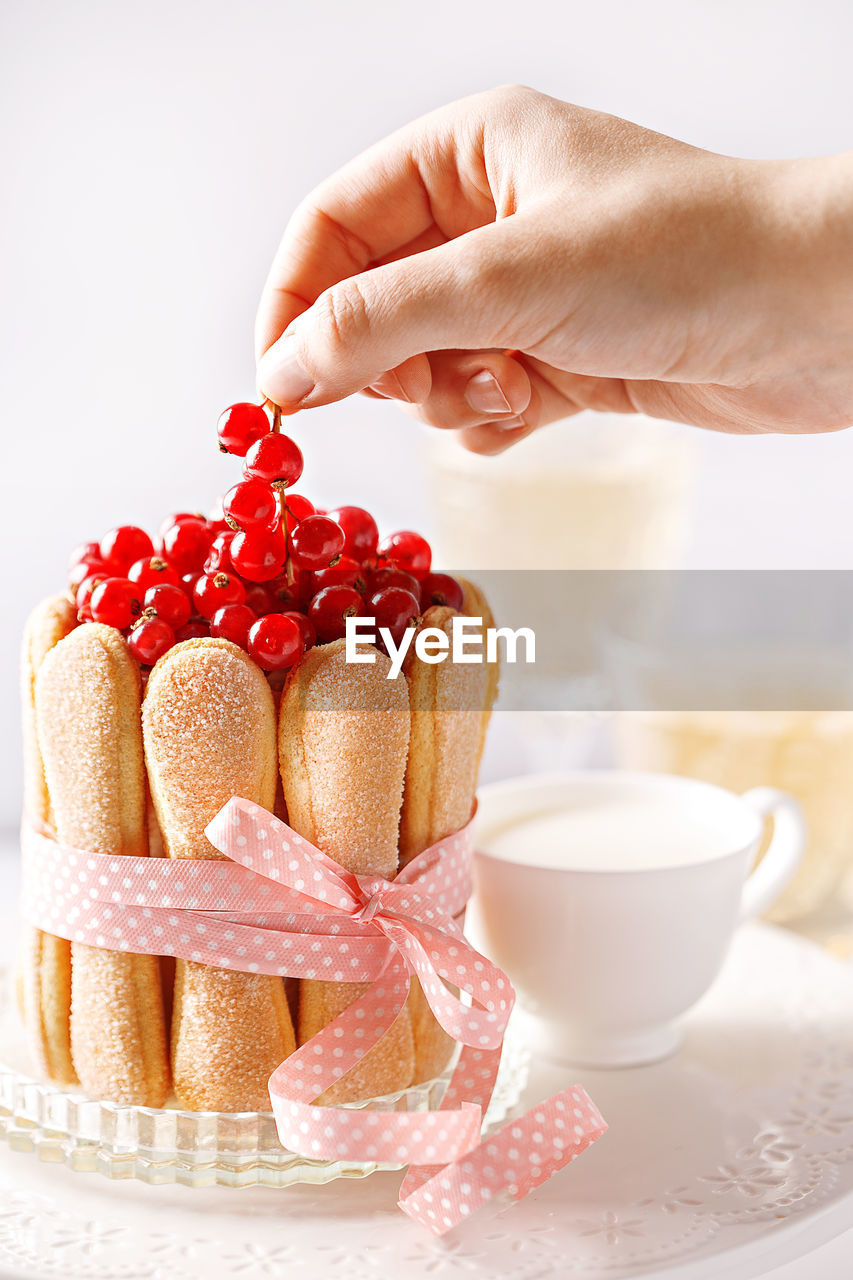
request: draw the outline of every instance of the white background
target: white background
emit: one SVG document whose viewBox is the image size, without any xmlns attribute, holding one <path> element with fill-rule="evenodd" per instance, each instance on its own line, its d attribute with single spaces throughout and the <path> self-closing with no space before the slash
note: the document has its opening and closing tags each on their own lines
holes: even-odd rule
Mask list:
<svg viewBox="0 0 853 1280">
<path fill-rule="evenodd" d="M 252 321 L 262 278 L 291 208 L 314 183 L 371 141 L 436 104 L 511 79 L 623 115 L 710 148 L 755 156 L 828 152 L 853 146 L 853 6 L 845 0 L 627 0 L 581 4 L 566 0 L 438 0 L 420 5 L 385 0 L 215 3 L 3 0 L 0 10 L 0 242 L 3 258 L 0 316 L 3 536 L 0 826 L 15 823 L 19 801 L 16 658 L 20 625 L 31 603 L 62 583 L 69 548 L 122 520 L 154 525 L 169 509 L 202 506 L 236 479 L 236 467 L 216 452 L 213 425 L 222 406 L 253 394 Z M 704 439 L 689 562 L 703 566 L 850 566 L 853 562 L 848 495 L 853 433 L 811 438 Z M 431 528 L 418 462 L 418 429 L 394 407 L 360 399 L 306 415 L 297 432 L 308 456 L 305 488 L 320 501 L 373 505 L 385 525 Z"/>
<path fill-rule="evenodd" d="M 853 7 L 848 0 L 586 0 L 434 0 L 430 3 L 256 0 L 229 3 L 3 0 L 0 10 L 0 301 L 0 399 L 3 426 L 0 477 L 3 522 L 0 828 L 14 826 L 19 803 L 16 666 L 20 626 L 31 603 L 61 584 L 69 547 L 121 520 L 153 525 L 169 509 L 203 505 L 236 478 L 234 463 L 217 454 L 213 431 L 219 409 L 253 393 L 252 320 L 265 270 L 290 210 L 307 189 L 362 147 L 431 106 L 502 81 L 523 81 L 561 97 L 609 110 L 715 150 L 758 156 L 829 152 L 853 147 Z M 698 566 L 852 567 L 849 495 L 853 432 L 825 437 L 740 439 L 703 436 L 689 562 Z M 430 528 L 414 426 L 391 406 L 355 401 L 306 416 L 297 429 L 308 458 L 305 489 L 320 502 L 353 501 L 374 507 L 384 525 Z M 829 1257 L 813 1274 L 827 1280 L 841 1274 Z"/>
</svg>

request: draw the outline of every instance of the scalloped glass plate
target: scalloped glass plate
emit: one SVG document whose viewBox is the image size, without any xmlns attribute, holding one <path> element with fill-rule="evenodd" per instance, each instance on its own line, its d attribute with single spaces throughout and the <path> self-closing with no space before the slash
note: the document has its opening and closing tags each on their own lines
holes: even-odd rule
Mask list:
<svg viewBox="0 0 853 1280">
<path fill-rule="evenodd" d="M 8 974 L 0 970 L 0 1136 L 15 1150 L 33 1152 L 43 1161 L 65 1164 L 75 1171 L 97 1172 L 111 1179 L 134 1178 L 150 1184 L 177 1183 L 200 1188 L 214 1185 L 283 1187 L 298 1183 L 321 1184 L 340 1178 L 362 1178 L 378 1170 L 401 1169 L 402 1165 L 312 1160 L 289 1151 L 280 1145 L 272 1113 L 198 1113 L 170 1107 L 155 1109 L 88 1099 L 81 1091 L 48 1084 L 35 1077 L 14 1003 Z M 498 1078 L 486 1119 L 487 1128 L 499 1124 L 516 1104 L 527 1080 L 529 1055 L 517 1036 L 507 1035 Z M 386 1111 L 422 1112 L 438 1108 L 450 1078 L 452 1062 L 441 1077 L 352 1107 Z"/>
</svg>

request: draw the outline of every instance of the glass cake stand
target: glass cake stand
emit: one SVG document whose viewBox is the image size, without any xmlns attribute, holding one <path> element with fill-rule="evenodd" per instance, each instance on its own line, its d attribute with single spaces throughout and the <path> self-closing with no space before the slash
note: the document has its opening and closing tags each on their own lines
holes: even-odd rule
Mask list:
<svg viewBox="0 0 853 1280">
<path fill-rule="evenodd" d="M 99 1173 L 111 1179 L 134 1178 L 150 1184 L 178 1183 L 199 1188 L 215 1185 L 284 1187 L 298 1183 L 322 1184 L 338 1178 L 362 1178 L 376 1171 L 400 1169 L 402 1165 L 308 1159 L 284 1148 L 279 1142 L 272 1113 L 191 1112 L 172 1106 L 156 1109 L 90 1099 L 79 1090 L 41 1082 L 33 1069 L 15 1004 L 11 974 L 0 969 L 0 1136 L 15 1150 L 34 1153 L 43 1161 L 65 1164 L 75 1171 Z M 516 1104 L 527 1080 L 529 1054 L 510 1026 L 493 1095 L 486 1119 L 487 1128 L 499 1124 Z M 453 1062 L 439 1078 L 361 1104 L 349 1104 L 353 1109 L 422 1112 L 438 1108 L 450 1078 Z"/>
</svg>

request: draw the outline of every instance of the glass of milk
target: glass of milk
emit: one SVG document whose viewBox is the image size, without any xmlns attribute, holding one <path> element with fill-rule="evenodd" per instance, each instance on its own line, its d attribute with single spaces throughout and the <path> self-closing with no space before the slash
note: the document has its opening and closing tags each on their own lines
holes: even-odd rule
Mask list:
<svg viewBox="0 0 853 1280">
<path fill-rule="evenodd" d="M 466 933 L 476 947 L 507 972 L 516 989 L 525 1040 L 547 1058 L 599 1067 L 634 1065 L 667 1057 L 681 1043 L 677 1020 L 707 990 L 719 969 L 737 923 L 766 909 L 796 872 L 806 836 L 798 804 L 783 792 L 763 786 L 741 796 L 709 784 L 680 777 L 613 770 L 515 779 L 480 789 L 473 894 L 466 920 Z M 773 835 L 763 861 L 751 872 L 768 817 L 773 819 Z"/>
</svg>

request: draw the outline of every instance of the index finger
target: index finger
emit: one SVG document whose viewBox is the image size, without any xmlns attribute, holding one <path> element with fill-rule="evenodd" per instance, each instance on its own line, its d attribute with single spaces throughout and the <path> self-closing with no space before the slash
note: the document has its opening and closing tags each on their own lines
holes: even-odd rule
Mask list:
<svg viewBox="0 0 853 1280">
<path fill-rule="evenodd" d="M 316 188 L 297 208 L 288 224 L 274 258 L 260 300 L 255 329 L 256 359 L 276 341 L 295 317 L 312 305 L 327 288 L 343 279 L 365 270 L 379 259 L 428 232 L 433 220 L 427 194 L 409 147 L 397 134 L 360 155 Z"/>
<path fill-rule="evenodd" d="M 403 128 L 368 149 L 319 185 L 299 206 L 288 223 L 262 292 L 255 328 L 256 359 L 261 357 L 295 318 L 313 304 L 325 290 L 341 280 L 393 258 L 428 249 L 494 218 L 494 205 L 483 193 L 462 185 L 456 151 L 456 110 L 444 107 Z M 448 224 L 436 210 L 436 204 L 453 211 Z"/>
</svg>

